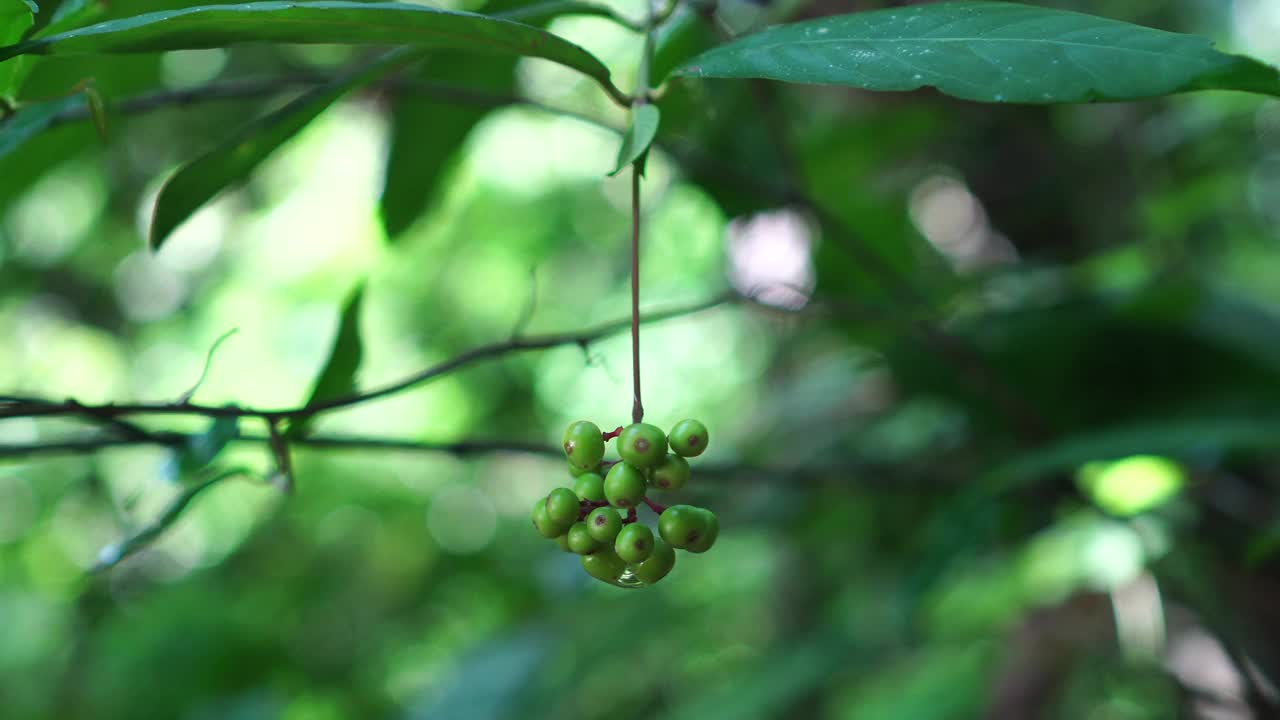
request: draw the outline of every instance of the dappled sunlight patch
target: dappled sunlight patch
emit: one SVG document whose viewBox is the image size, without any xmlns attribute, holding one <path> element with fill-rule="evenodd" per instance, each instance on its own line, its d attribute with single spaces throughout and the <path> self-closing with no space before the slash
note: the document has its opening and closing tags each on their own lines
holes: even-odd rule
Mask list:
<svg viewBox="0 0 1280 720">
<path fill-rule="evenodd" d="M 1111 462 L 1093 462 L 1082 467 L 1077 474 L 1077 482 L 1098 506 L 1112 515 L 1121 516 L 1135 515 L 1157 507 L 1175 497 L 1182 489 L 1186 482 L 1185 473 L 1177 463 L 1165 458 L 1153 456 L 1136 456 Z"/>
</svg>

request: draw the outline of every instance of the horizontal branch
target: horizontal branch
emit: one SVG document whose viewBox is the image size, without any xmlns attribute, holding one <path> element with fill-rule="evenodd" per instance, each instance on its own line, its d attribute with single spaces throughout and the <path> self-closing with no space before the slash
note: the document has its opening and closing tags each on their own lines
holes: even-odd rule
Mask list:
<svg viewBox="0 0 1280 720">
<path fill-rule="evenodd" d="M 16 397 L 0 398 L 0 418 L 72 416 L 85 417 L 103 421 L 112 421 L 122 416 L 139 415 L 187 415 L 211 417 L 257 417 L 269 422 L 307 417 L 367 402 L 402 392 L 483 360 L 498 358 L 507 355 L 573 345 L 585 348 L 592 343 L 629 327 L 630 319 L 621 319 L 578 332 L 519 337 L 478 347 L 392 383 L 380 387 L 298 407 L 275 409 L 265 409 L 231 405 L 214 406 L 184 400 L 166 403 L 129 403 L 85 404 L 73 399 L 54 401 L 37 398 Z M 651 313 L 642 318 L 642 322 L 653 323 L 700 312 L 734 302 L 751 300 L 732 293 L 727 293 L 699 303 Z M 133 435 L 138 429 L 134 427 L 130 431 Z"/>
<path fill-rule="evenodd" d="M 332 81 L 337 75 L 320 73 L 293 73 L 286 75 L 218 81 L 194 87 L 154 91 L 117 99 L 111 103 L 110 113 L 120 115 L 138 115 L 169 109 L 178 109 L 207 103 L 265 98 L 322 85 Z M 571 119 L 619 134 L 623 130 L 586 114 L 546 104 L 518 95 L 480 91 L 469 88 L 405 79 L 393 79 L 371 87 L 375 91 L 403 97 L 412 97 L 452 104 L 494 108 L 510 106 L 520 106 Z M 51 128 L 66 124 L 90 121 L 92 117 L 90 106 L 85 102 L 68 108 L 53 117 L 46 127 Z"/>
<path fill-rule="evenodd" d="M 299 450 L 368 451 L 444 454 L 459 457 L 473 457 L 504 454 L 530 455 L 554 460 L 563 458 L 563 449 L 552 444 L 506 440 L 465 440 L 453 442 L 434 442 L 356 435 L 317 435 L 289 440 L 289 444 Z M 848 478 L 852 473 L 859 476 L 858 486 L 871 484 L 904 489 L 940 483 L 935 476 L 920 482 L 904 482 L 902 468 L 875 465 L 860 459 L 849 458 L 816 464 L 766 466 L 737 463 L 694 463 L 694 471 L 702 477 L 727 479 L 735 481 L 788 478 L 816 481 L 834 478 Z M 165 431 L 149 433 L 144 437 L 122 437 L 99 435 L 54 441 L 17 444 L 0 444 L 0 460 L 42 456 L 91 454 L 104 449 L 153 445 L 175 448 L 183 447 L 198 435 Z M 258 435 L 244 435 L 232 438 L 231 442 L 270 446 L 270 435 Z"/>
</svg>

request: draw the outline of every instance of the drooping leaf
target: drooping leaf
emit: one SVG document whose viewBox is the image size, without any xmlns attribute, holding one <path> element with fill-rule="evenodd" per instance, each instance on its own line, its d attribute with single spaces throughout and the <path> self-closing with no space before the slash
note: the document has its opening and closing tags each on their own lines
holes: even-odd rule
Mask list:
<svg viewBox="0 0 1280 720">
<path fill-rule="evenodd" d="M 633 163 L 638 163 L 638 169 L 643 175 L 643 160 L 657 133 L 660 121 L 660 112 L 657 107 L 651 104 L 643 104 L 633 108 L 631 124 L 623 136 L 619 150 L 615 169 L 609 174 L 614 176 Z"/>
<path fill-rule="evenodd" d="M 0 159 L 12 152 L 28 140 L 47 128 L 59 114 L 86 102 L 85 96 L 77 94 L 45 102 L 23 105 L 8 119 L 0 122 Z"/>
<path fill-rule="evenodd" d="M 704 20 L 698 13 L 682 4 L 667 22 L 660 26 L 656 40 L 654 55 L 650 70 L 650 83 L 656 85 L 662 83 L 673 69 L 690 58 L 717 45 L 717 39 L 708 21 Z"/>
<path fill-rule="evenodd" d="M 82 24 L 102 11 L 103 6 L 94 0 L 55 0 L 51 2 L 46 2 L 35 18 L 35 22 L 27 36 L 32 37 L 42 34 L 46 35 L 69 30 Z"/>
<path fill-rule="evenodd" d="M 33 14 L 37 10 L 29 3 L 25 3 L 20 0 L 0 0 L 0 43 L 8 44 L 18 41 L 34 23 Z M 22 78 L 25 74 L 18 63 L 0 64 L 0 100 L 11 100 L 16 93 Z"/>
<path fill-rule="evenodd" d="M 190 436 L 180 452 L 178 459 L 178 469 L 183 472 L 191 472 L 207 466 L 225 447 L 233 439 L 238 436 L 238 417 L 219 417 L 212 420 L 207 430 L 201 433 Z"/>
<path fill-rule="evenodd" d="M 1119 459 L 1142 455 L 1168 455 L 1172 456 L 1205 455 L 1215 456 L 1227 451 L 1268 449 L 1280 446 L 1280 417 L 1242 415 L 1238 416 L 1200 417 L 1183 420 L 1158 420 L 1101 428 L 1068 436 L 1051 445 L 1017 456 L 992 471 L 990 477 L 997 482 L 1013 482 L 1059 472 L 1073 472 L 1088 462 Z"/>
<path fill-rule="evenodd" d="M 380 214 L 387 237 L 394 242 L 428 209 L 438 194 L 440 180 L 472 129 L 495 106 L 477 102 L 459 102 L 442 90 L 440 101 L 408 88 L 395 97 L 390 114 L 390 138 L 380 204 Z M 516 58 L 465 56 L 461 53 L 440 52 L 431 54 L 422 67 L 403 77 L 405 81 L 419 81 L 434 88 L 465 88 L 468 92 L 491 93 L 494 98 L 511 97 L 515 91 Z M 602 6 L 577 0 L 554 0 L 527 5 L 517 0 L 491 0 L 482 7 L 486 14 L 540 26 L 558 16 L 568 14 L 594 14 L 607 16 L 612 12 Z"/>
<path fill-rule="evenodd" d="M 364 289 L 363 284 L 353 292 L 343 308 L 337 334 L 324 367 L 318 377 L 306 404 L 310 406 L 316 403 L 350 394 L 356 390 L 356 374 L 363 359 L 363 346 L 359 326 Z M 285 439 L 295 439 L 303 436 L 309 431 L 312 415 L 294 420 L 285 434 Z"/>
<path fill-rule="evenodd" d="M 484 14 L 532 25 L 541 25 L 557 17 L 572 15 L 577 16 L 592 16 L 610 18 L 616 17 L 614 11 L 606 5 L 580 0 L 550 0 L 546 2 L 536 3 L 497 12 L 495 8 L 499 3 L 487 3 L 484 8 Z"/>
<path fill-rule="evenodd" d="M 1195 90 L 1224 89 L 1280 96 L 1280 70 L 1250 58 L 1217 52 L 1206 38 L 1167 32 L 1084 14 L 988 0 L 964 0 L 829 17 L 774 27 L 720 46 L 692 59 L 674 71 L 678 75 L 721 78 L 764 78 L 790 82 L 843 85 L 878 91 L 907 91 L 931 86 L 948 95 L 972 101 L 1038 104 L 1130 100 Z"/>
<path fill-rule="evenodd" d="M 576 69 L 601 82 L 608 82 L 609 70 L 588 51 L 560 37 L 528 25 L 500 18 L 397 2 L 366 3 L 343 0 L 324 0 L 315 2 L 257 2 L 229 5 L 200 6 L 151 13 L 105 22 L 0 48 L 0 61 L 25 54 L 119 53 L 211 48 L 243 43 L 397 44 L 421 48 L 452 48 L 542 58 Z"/>
<path fill-rule="evenodd" d="M 149 242 L 153 249 L 158 249 L 169 235 L 198 209 L 227 187 L 243 179 L 275 150 L 307 125 L 342 95 L 413 59 L 415 52 L 401 49 L 390 53 L 364 69 L 351 73 L 311 90 L 280 109 L 245 125 L 232 136 L 208 152 L 183 166 L 167 180 L 158 195 L 151 225 Z"/>
<path fill-rule="evenodd" d="M 407 92 L 396 96 L 390 115 L 390 140 L 380 205 L 381 217 L 387 237 L 393 241 L 408 229 L 427 209 L 438 194 L 437 184 L 475 124 L 493 109 L 489 107 L 454 102 L 444 99 L 437 101 Z M 429 58 L 420 71 L 407 75 L 405 79 L 421 79 L 434 85 L 463 87 L 480 91 L 509 94 L 513 91 L 515 63 L 505 58 L 460 58 L 457 53 L 437 54 Z"/>
</svg>

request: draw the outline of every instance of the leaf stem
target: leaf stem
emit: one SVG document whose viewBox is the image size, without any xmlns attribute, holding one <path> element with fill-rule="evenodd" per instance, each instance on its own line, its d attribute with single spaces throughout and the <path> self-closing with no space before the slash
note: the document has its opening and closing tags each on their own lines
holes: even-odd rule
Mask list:
<svg viewBox="0 0 1280 720">
<path fill-rule="evenodd" d="M 644 414 L 641 387 L 640 339 L 639 334 L 640 319 L 639 308 L 639 269 L 640 215 L 640 167 L 636 163 L 632 168 L 631 198 L 632 212 L 631 262 L 631 323 L 634 399 L 632 413 L 633 424 L 642 422 Z"/>
</svg>

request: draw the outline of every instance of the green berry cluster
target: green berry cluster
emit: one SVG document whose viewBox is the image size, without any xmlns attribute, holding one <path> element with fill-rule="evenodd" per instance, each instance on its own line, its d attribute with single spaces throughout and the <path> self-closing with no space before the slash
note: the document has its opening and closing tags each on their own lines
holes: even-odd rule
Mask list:
<svg viewBox="0 0 1280 720">
<path fill-rule="evenodd" d="M 718 538 L 719 520 L 710 510 L 689 505 L 662 506 L 647 498 L 648 491 L 680 490 L 691 476 L 687 458 L 699 456 L 707 447 L 708 431 L 698 420 L 685 420 L 675 425 L 668 436 L 652 424 L 636 423 L 606 434 L 588 420 L 570 423 L 562 439 L 574 488 L 559 487 L 535 503 L 531 514 L 534 527 L 543 537 L 554 540 L 563 551 L 579 554 L 583 569 L 594 578 L 623 587 L 640 587 L 661 581 L 675 565 L 675 548 L 699 554 L 709 550 Z M 637 509 L 642 503 L 658 514 L 657 533 L 638 521 Z M 619 462 L 604 462 L 605 442 L 616 437 Z"/>
</svg>

